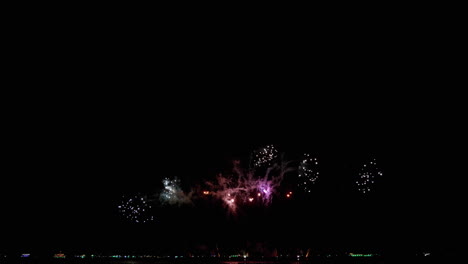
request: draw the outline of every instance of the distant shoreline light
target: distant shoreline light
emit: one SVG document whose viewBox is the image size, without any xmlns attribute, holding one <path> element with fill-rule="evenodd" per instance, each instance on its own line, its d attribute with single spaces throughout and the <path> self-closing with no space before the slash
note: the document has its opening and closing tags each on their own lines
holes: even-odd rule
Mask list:
<svg viewBox="0 0 468 264">
<path fill-rule="evenodd" d="M 359 254 L 349 253 L 349 256 L 354 257 L 372 257 L 376 255 L 372 254 Z"/>
</svg>

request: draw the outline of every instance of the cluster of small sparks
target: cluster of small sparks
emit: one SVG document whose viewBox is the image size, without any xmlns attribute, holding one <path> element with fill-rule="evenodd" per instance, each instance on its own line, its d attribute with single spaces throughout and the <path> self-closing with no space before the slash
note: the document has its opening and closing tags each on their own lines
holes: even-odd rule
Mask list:
<svg viewBox="0 0 468 264">
<path fill-rule="evenodd" d="M 363 165 L 359 173 L 359 178 L 356 182 L 359 191 L 365 194 L 365 193 L 369 193 L 372 189 L 372 187 L 375 183 L 375 178 L 378 176 L 382 176 L 383 174 L 379 168 L 378 169 L 376 161 L 374 158 L 373 160 L 367 163 L 363 164 Z"/>
<path fill-rule="evenodd" d="M 119 211 L 123 216 L 127 220 L 131 222 L 138 223 L 146 223 L 154 220 L 154 216 L 150 213 L 151 208 L 150 204 L 145 196 L 135 195 L 127 199 L 126 200 L 125 196 L 121 203 L 118 207 Z"/>
<path fill-rule="evenodd" d="M 304 192 L 309 193 L 311 192 L 311 187 L 319 177 L 318 165 L 318 161 L 317 158 L 312 158 L 311 159 L 310 154 L 305 153 L 302 158 L 299 165 L 298 170 L 298 185 Z"/>
<path fill-rule="evenodd" d="M 257 168 L 264 166 L 271 166 L 273 162 L 277 157 L 278 156 L 278 152 L 274 145 L 268 145 L 265 147 L 261 148 L 258 150 L 254 152 L 254 167 Z"/>
</svg>

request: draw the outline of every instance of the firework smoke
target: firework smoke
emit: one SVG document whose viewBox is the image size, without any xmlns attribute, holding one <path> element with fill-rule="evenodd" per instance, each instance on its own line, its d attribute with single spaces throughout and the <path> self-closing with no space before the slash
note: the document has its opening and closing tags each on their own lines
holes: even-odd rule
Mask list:
<svg viewBox="0 0 468 264">
<path fill-rule="evenodd" d="M 285 174 L 294 169 L 289 166 L 289 162 L 284 162 L 274 163 L 265 170 L 245 169 L 241 166 L 241 162 L 237 160 L 233 162 L 233 169 L 231 175 L 218 175 L 215 182 L 207 182 L 207 186 L 211 189 L 210 194 L 214 197 L 223 201 L 224 205 L 228 208 L 231 213 L 235 213 L 240 204 L 252 203 L 267 206 L 272 203 L 273 198 L 277 193 Z M 273 160 L 269 158 L 265 158 L 261 165 L 264 165 Z M 276 153 L 276 150 L 271 152 L 264 151 L 268 157 L 273 157 L 272 153 Z M 264 150 L 268 149 L 273 150 L 274 146 L 267 146 Z"/>
<path fill-rule="evenodd" d="M 162 182 L 164 186 L 164 188 L 160 194 L 160 200 L 162 204 L 178 205 L 187 204 L 191 204 L 192 202 L 192 198 L 193 192 L 187 193 L 189 194 L 184 193 L 180 186 L 180 180 L 176 178 L 172 180 L 168 178 L 164 178 Z"/>
</svg>

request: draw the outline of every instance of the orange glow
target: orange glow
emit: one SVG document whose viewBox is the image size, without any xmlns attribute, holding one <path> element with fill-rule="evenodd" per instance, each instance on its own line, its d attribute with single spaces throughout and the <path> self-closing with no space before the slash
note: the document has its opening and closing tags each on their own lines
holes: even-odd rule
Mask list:
<svg viewBox="0 0 468 264">
<path fill-rule="evenodd" d="M 257 196 L 260 197 L 261 195 L 261 193 L 258 193 Z"/>
<path fill-rule="evenodd" d="M 249 198 L 249 200 L 251 203 L 254 199 L 255 198 Z"/>
<path fill-rule="evenodd" d="M 290 198 L 290 194 L 287 194 L 286 197 L 289 198 Z"/>
<path fill-rule="evenodd" d="M 208 195 L 209 193 L 209 191 L 203 191 L 204 196 L 205 195 Z"/>
</svg>

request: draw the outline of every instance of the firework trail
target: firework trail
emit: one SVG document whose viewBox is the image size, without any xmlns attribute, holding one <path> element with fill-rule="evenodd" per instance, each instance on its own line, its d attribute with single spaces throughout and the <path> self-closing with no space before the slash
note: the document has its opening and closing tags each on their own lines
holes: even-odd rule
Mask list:
<svg viewBox="0 0 468 264">
<path fill-rule="evenodd" d="M 272 146 L 266 146 L 260 153 L 266 154 L 265 158 L 259 158 L 254 164 L 258 168 L 268 165 L 267 169 L 245 169 L 241 166 L 241 162 L 237 160 L 233 162 L 232 175 L 225 175 L 219 174 L 216 179 L 216 182 L 207 182 L 210 191 L 204 191 L 203 194 L 212 196 L 223 201 L 224 205 L 228 208 L 231 213 L 235 213 L 240 204 L 259 204 L 265 206 L 269 206 L 272 202 L 273 196 L 276 195 L 286 173 L 295 169 L 289 166 L 290 162 L 278 161 L 280 162 L 270 163 L 277 158 L 276 149 Z"/>
</svg>

